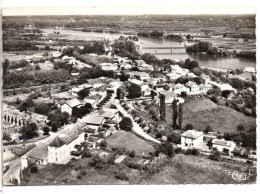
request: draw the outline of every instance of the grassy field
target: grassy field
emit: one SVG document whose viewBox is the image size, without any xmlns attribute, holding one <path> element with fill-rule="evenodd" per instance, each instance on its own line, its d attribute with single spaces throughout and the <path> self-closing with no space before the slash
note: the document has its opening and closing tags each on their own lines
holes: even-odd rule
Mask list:
<svg viewBox="0 0 260 194">
<path fill-rule="evenodd" d="M 243 124 L 246 129 L 248 129 L 256 126 L 256 119 L 251 117 L 245 116 L 244 114 L 237 111 L 231 108 L 225 106 L 221 106 L 216 104 L 210 100 L 206 98 L 197 98 L 195 99 L 189 99 L 185 101 L 183 108 L 183 127 L 188 123 L 192 124 L 195 129 L 200 130 L 205 130 L 206 127 L 209 126 L 211 127 L 213 131 L 226 132 L 232 132 L 236 131 L 237 125 Z M 166 118 L 167 122 L 172 123 L 172 117 L 171 119 L 172 109 L 170 105 L 166 109 Z"/>
<path fill-rule="evenodd" d="M 165 166 L 162 171 L 156 174 L 150 175 L 143 178 L 140 184 L 195 184 L 193 183 L 200 184 L 225 184 L 254 183 L 256 180 L 256 175 L 253 171 L 254 176 L 249 179 L 250 180 L 244 182 L 240 182 L 233 180 L 231 175 L 230 175 L 233 171 L 244 172 L 250 167 L 246 164 L 237 163 L 226 161 L 214 161 L 207 158 L 189 155 L 177 154 L 172 160 L 172 164 Z"/>
<path fill-rule="evenodd" d="M 124 147 L 128 150 L 131 151 L 135 151 L 136 155 L 142 155 L 142 153 L 149 154 L 149 152 L 153 152 L 154 150 L 154 148 L 152 144 L 138 137 L 132 133 L 131 132 L 121 131 L 117 131 L 116 133 L 111 136 L 106 140 L 108 145 L 110 148 L 115 147 Z"/>
<path fill-rule="evenodd" d="M 256 179 L 256 173 L 254 168 L 247 164 L 237 163 L 229 161 L 213 161 L 204 157 L 178 154 L 158 173 L 151 174 L 135 169 L 129 168 L 124 165 L 116 165 L 112 164 L 100 169 L 96 169 L 88 165 L 89 158 L 85 158 L 74 161 L 72 161 L 66 165 L 59 165 L 45 166 L 40 169 L 37 174 L 25 174 L 21 185 L 82 185 L 115 184 L 237 184 L 254 183 Z M 240 182 L 233 180 L 230 173 L 235 171 L 240 172 L 247 172 L 248 169 L 254 175 L 247 181 Z M 128 176 L 129 180 L 125 181 L 115 178 L 115 172 L 123 172 Z M 84 176 L 81 172 L 85 172 Z M 77 166 L 78 170 L 74 168 Z"/>
</svg>

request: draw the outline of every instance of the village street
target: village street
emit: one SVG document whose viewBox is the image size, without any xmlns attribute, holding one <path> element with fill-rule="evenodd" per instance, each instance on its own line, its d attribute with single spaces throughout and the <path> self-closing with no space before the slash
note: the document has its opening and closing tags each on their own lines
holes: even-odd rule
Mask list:
<svg viewBox="0 0 260 194">
<path fill-rule="evenodd" d="M 141 136 L 145 139 L 153 142 L 156 143 L 160 144 L 161 142 L 152 137 L 143 131 L 143 130 L 133 119 L 131 115 L 127 113 L 119 103 L 119 100 L 115 100 L 114 102 L 119 111 L 123 113 L 125 117 L 129 117 L 132 121 L 133 123 L 133 127 L 132 131 L 137 134 Z"/>
</svg>

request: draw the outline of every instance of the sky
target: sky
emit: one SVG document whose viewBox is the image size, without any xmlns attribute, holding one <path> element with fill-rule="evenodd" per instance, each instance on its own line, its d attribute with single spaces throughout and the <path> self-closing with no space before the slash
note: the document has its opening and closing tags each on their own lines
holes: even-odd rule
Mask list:
<svg viewBox="0 0 260 194">
<path fill-rule="evenodd" d="M 176 1 L 170 0 L 163 0 L 163 2 L 158 0 L 131 0 L 125 1 L 111 0 L 107 1 L 101 0 L 90 1 L 84 0 L 85 1 L 77 0 L 72 1 L 64 0 L 46 0 L 42 1 L 22 0 L 3 0 L 1 8 L 3 6 L 2 14 L 6 16 L 9 15 L 108 15 L 130 15 L 153 14 L 198 14 L 255 14 L 256 10 L 255 6 L 256 4 L 256 0 L 220 0 L 216 1 L 200 0 L 180 0 Z"/>
</svg>

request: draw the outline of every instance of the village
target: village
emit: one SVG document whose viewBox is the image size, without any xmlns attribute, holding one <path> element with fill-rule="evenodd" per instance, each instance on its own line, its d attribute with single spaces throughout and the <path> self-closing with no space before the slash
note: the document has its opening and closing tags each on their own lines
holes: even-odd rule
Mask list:
<svg viewBox="0 0 260 194">
<path fill-rule="evenodd" d="M 3 147 L 4 185 L 24 185 L 28 173 L 37 175 L 37 172 L 56 165 L 67 165 L 88 158 L 90 165 L 100 168 L 105 164 L 112 164 L 123 165 L 148 171 L 157 171 L 156 166 L 166 165 L 167 157 L 172 157 L 176 154 L 192 155 L 216 161 L 229 161 L 254 166 L 256 162 L 256 149 L 255 144 L 247 141 L 254 138 L 254 125 L 246 126 L 242 123 L 244 119 L 253 119 L 255 114 L 255 105 L 249 103 L 250 97 L 255 95 L 254 77 L 256 73 L 254 68 L 247 67 L 240 72 L 236 71 L 216 72 L 206 68 L 200 68 L 198 62 L 188 59 L 184 62 L 177 59 L 160 62 L 165 64 L 156 65 L 156 58 L 149 54 L 143 53 L 138 38 L 131 37 L 121 37 L 117 40 L 91 41 L 84 45 L 71 45 L 57 46 L 58 40 L 53 39 L 40 41 L 36 46 L 38 52 L 24 57 L 16 63 L 11 60 L 4 63 L 9 65 L 4 73 L 11 75 L 4 80 L 3 119 L 4 142 Z M 198 127 L 196 122 L 184 120 L 186 111 L 183 107 L 192 102 L 206 102 L 213 107 L 223 107 L 240 115 L 235 128 L 241 133 L 247 130 L 249 134 L 239 138 L 235 135 L 224 133 L 226 129 L 221 131 L 202 122 L 196 121 L 204 127 Z M 129 179 L 126 174 L 117 172 L 115 178 L 125 181 Z M 28 79 L 21 84 L 20 72 L 28 72 Z M 246 79 L 238 77 L 245 74 L 250 77 Z M 48 37 L 47 33 L 41 33 L 42 38 Z M 126 44 L 130 44 L 136 49 L 128 48 Z M 137 60 L 132 55 L 143 56 Z M 209 112 L 210 108 L 205 106 L 204 111 Z M 14 57 L 13 55 L 6 55 L 6 59 Z M 130 56 L 121 56 L 124 51 Z M 249 96 L 249 101 L 243 96 Z M 16 65 L 23 62 L 25 65 Z"/>
</svg>

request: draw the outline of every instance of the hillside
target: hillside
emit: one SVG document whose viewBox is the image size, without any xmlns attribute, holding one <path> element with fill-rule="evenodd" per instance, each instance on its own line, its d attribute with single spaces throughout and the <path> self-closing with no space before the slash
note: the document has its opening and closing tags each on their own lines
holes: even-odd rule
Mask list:
<svg viewBox="0 0 260 194">
<path fill-rule="evenodd" d="M 224 132 L 231 132 L 236 131 L 237 125 L 243 124 L 246 129 L 256 127 L 256 119 L 251 117 L 245 116 L 244 114 L 237 111 L 231 108 L 224 106 L 218 105 L 206 98 L 197 98 L 195 99 L 189 99 L 185 101 L 183 108 L 183 126 L 189 123 L 193 125 L 195 129 L 200 130 L 205 130 L 206 127 L 209 126 L 215 131 Z M 172 112 L 171 106 L 167 106 L 166 111 L 166 120 L 170 123 L 172 123 L 172 120 L 171 116 Z"/>
</svg>

